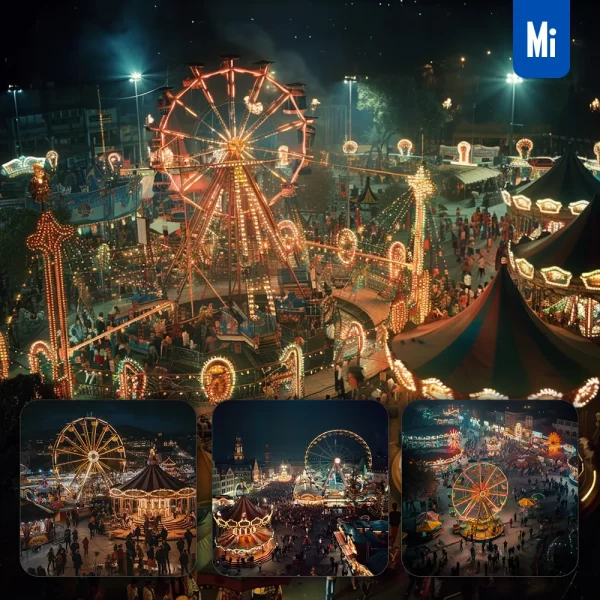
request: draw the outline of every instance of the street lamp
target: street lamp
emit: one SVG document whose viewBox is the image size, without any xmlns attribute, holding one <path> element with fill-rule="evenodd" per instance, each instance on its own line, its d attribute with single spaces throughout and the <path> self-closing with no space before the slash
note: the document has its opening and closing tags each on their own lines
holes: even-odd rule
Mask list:
<svg viewBox="0 0 600 600">
<path fill-rule="evenodd" d="M 598 98 L 594 98 L 594 99 L 590 104 L 590 110 L 595 113 L 596 112 L 600 111 L 600 101 Z"/>
<path fill-rule="evenodd" d="M 8 92 L 13 94 L 14 106 L 15 106 L 16 124 L 17 136 L 18 146 L 16 149 L 16 156 L 18 157 L 21 152 L 21 144 L 20 129 L 18 107 L 17 98 L 16 93 L 22 93 L 22 89 L 19 85 L 8 85 Z"/>
<path fill-rule="evenodd" d="M 138 82 L 142 80 L 142 75 L 138 72 L 132 72 L 131 76 L 129 81 L 134 83 L 136 106 L 137 120 L 138 132 L 139 154 L 139 159 L 140 165 L 142 162 L 142 140 L 140 118 L 138 92 L 137 86 Z"/>
<path fill-rule="evenodd" d="M 523 80 L 517 75 L 514 72 L 507 74 L 506 81 L 508 84 L 512 85 L 512 92 L 511 115 L 510 129 L 509 144 L 509 156 L 512 151 L 514 128 L 514 117 L 515 107 L 516 85 L 522 83 Z"/>
<path fill-rule="evenodd" d="M 344 83 L 349 85 L 349 123 L 348 136 L 348 140 L 352 140 L 352 132 L 351 134 L 352 128 L 352 84 L 357 81 L 356 75 L 351 76 L 347 75 L 344 78 Z"/>
</svg>

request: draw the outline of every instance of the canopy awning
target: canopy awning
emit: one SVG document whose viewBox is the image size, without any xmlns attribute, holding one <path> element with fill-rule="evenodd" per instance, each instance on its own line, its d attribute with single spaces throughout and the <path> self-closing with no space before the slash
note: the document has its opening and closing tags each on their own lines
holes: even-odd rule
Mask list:
<svg viewBox="0 0 600 600">
<path fill-rule="evenodd" d="M 499 176 L 501 172 L 487 168 L 473 167 L 475 168 L 467 168 L 463 170 L 457 170 L 447 173 L 458 179 L 466 185 L 480 182 L 495 178 Z"/>
</svg>

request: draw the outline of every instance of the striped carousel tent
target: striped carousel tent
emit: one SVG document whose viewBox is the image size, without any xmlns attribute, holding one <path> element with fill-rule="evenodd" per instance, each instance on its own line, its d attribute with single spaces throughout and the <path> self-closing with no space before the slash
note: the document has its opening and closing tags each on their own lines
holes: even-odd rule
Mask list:
<svg viewBox="0 0 600 600">
<path fill-rule="evenodd" d="M 144 492 L 155 492 L 161 490 L 165 490 L 178 491 L 188 487 L 188 485 L 163 470 L 157 463 L 150 463 L 137 475 L 125 483 L 116 487 L 119 491 L 127 492 L 140 490 Z"/>
<path fill-rule="evenodd" d="M 600 272 L 596 275 L 598 282 L 591 282 L 589 275 L 595 271 L 600 271 L 600 194 L 594 197 L 578 218 L 553 234 L 531 242 L 510 246 L 516 262 L 516 267 L 523 276 L 530 278 L 533 273 L 548 287 L 564 289 L 573 286 L 583 292 L 588 288 L 590 296 L 594 291 L 600 296 Z M 553 268 L 557 269 L 553 276 Z"/>
<path fill-rule="evenodd" d="M 577 405 L 583 405 L 597 394 L 600 371 L 600 348 L 588 341 L 567 331 L 545 324 L 527 305 L 509 274 L 507 266 L 503 265 L 481 296 L 456 317 L 419 326 L 395 336 L 391 341 L 391 358 L 394 362 L 394 370 L 399 380 L 411 383 L 413 388 L 419 387 L 423 396 L 433 398 L 569 398 Z"/>
<path fill-rule="evenodd" d="M 585 166 L 573 150 L 569 148 L 550 170 L 538 179 L 523 187 L 511 198 L 509 212 L 514 216 L 523 217 L 526 221 L 547 223 L 552 222 L 565 224 L 571 222 L 600 191 L 600 183 Z M 520 228 L 526 233 L 527 228 Z"/>
</svg>

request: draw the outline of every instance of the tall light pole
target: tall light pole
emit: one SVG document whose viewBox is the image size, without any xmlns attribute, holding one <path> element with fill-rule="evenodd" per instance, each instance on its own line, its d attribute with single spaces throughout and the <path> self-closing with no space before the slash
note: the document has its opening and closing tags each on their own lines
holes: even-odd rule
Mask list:
<svg viewBox="0 0 600 600">
<path fill-rule="evenodd" d="M 12 93 L 14 102 L 16 119 L 16 126 L 18 146 L 16 149 L 17 158 L 22 151 L 20 133 L 19 116 L 17 98 L 16 93 L 22 93 L 22 88 L 17 85 L 9 85 L 8 88 L 9 93 Z"/>
<path fill-rule="evenodd" d="M 139 160 L 140 166 L 142 163 L 142 142 L 141 127 L 139 107 L 138 92 L 137 86 L 138 82 L 142 80 L 142 76 L 139 72 L 135 72 L 131 74 L 130 81 L 134 83 L 136 106 L 137 120 L 138 132 L 139 154 Z"/>
<path fill-rule="evenodd" d="M 524 80 L 514 73 L 507 74 L 506 80 L 508 84 L 512 85 L 512 92 L 511 115 L 510 129 L 509 144 L 509 157 L 512 150 L 513 143 L 514 125 L 515 101 L 516 93 L 516 85 L 521 83 Z"/>
<path fill-rule="evenodd" d="M 344 83 L 348 85 L 349 89 L 349 110 L 348 133 L 348 140 L 352 140 L 352 84 L 356 83 L 357 79 L 356 75 L 351 76 L 347 75 L 344 78 Z"/>
</svg>

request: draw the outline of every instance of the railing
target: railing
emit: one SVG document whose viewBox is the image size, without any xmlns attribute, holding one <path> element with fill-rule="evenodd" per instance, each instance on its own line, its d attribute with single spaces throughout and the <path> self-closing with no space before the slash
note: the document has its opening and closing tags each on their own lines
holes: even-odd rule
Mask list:
<svg viewBox="0 0 600 600">
<path fill-rule="evenodd" d="M 206 359 L 206 355 L 198 351 L 187 348 L 171 345 L 169 352 L 169 365 L 171 366 L 176 363 L 181 365 L 190 367 L 199 370 Z"/>
</svg>

